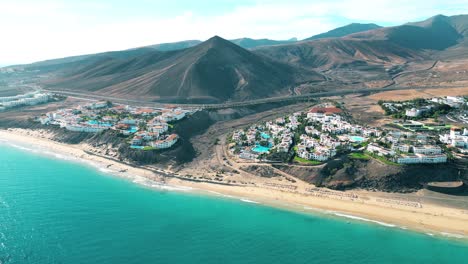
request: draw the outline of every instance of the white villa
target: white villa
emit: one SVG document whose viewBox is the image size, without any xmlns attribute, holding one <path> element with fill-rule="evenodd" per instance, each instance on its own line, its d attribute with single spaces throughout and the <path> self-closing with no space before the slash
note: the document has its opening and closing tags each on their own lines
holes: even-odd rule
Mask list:
<svg viewBox="0 0 468 264">
<path fill-rule="evenodd" d="M 178 140 L 178 135 L 176 134 L 172 134 L 167 137 L 167 138 L 163 140 L 159 140 L 151 142 L 150 141 L 150 146 L 155 148 L 158 149 L 163 149 L 172 147 Z"/>
</svg>

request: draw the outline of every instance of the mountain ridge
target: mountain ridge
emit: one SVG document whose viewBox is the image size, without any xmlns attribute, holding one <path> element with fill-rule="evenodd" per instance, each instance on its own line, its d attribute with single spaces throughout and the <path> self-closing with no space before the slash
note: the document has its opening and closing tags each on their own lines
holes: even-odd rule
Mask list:
<svg viewBox="0 0 468 264">
<path fill-rule="evenodd" d="M 333 29 L 329 31 L 319 34 L 313 36 L 305 39 L 303 40 L 306 41 L 320 39 L 326 38 L 343 37 L 351 34 L 370 30 L 380 28 L 382 27 L 378 25 L 373 23 L 364 24 L 360 23 L 352 23 L 347 25 Z"/>
<path fill-rule="evenodd" d="M 302 41 L 291 40 L 286 43 L 256 47 L 249 49 L 242 48 L 231 41 L 215 36 L 195 46 L 167 51 L 161 51 L 148 47 L 67 58 L 37 63 L 25 66 L 26 69 L 37 71 L 49 77 L 41 79 L 45 88 L 74 90 L 115 96 L 158 100 L 218 102 L 237 101 L 318 91 L 330 91 L 348 88 L 381 87 L 392 84 L 394 72 L 401 72 L 410 64 L 427 63 L 446 58 L 457 59 L 468 58 L 468 15 L 462 15 L 449 17 L 440 15 L 425 20 L 392 27 L 382 27 L 341 36 Z M 197 42 L 187 41 L 189 46 Z M 238 41 L 252 39 L 243 38 Z"/>
<path fill-rule="evenodd" d="M 47 84 L 50 87 L 68 87 L 72 89 L 83 89 L 115 96 L 119 95 L 144 96 L 152 97 L 156 99 L 172 98 L 177 100 L 186 99 L 207 99 L 219 102 L 230 100 L 240 100 L 258 98 L 274 95 L 287 94 L 290 85 L 296 83 L 307 81 L 319 81 L 324 79 L 319 74 L 304 71 L 251 52 L 217 36 L 216 36 L 196 46 L 169 54 L 165 52 L 153 54 L 154 58 L 149 59 L 147 55 L 128 60 L 118 61 L 114 59 L 102 61 L 78 72 Z"/>
</svg>

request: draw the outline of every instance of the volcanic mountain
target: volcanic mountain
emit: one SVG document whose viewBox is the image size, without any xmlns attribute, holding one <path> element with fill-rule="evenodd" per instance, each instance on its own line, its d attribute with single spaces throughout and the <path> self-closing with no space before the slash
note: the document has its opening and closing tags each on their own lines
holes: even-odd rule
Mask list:
<svg viewBox="0 0 468 264">
<path fill-rule="evenodd" d="M 439 15 L 421 22 L 410 23 L 399 26 L 380 28 L 352 34 L 339 38 L 329 38 L 312 41 L 304 41 L 291 44 L 257 49 L 257 52 L 285 62 L 290 62 L 312 67 L 337 67 L 341 65 L 350 63 L 357 64 L 394 64 L 426 58 L 430 54 L 448 49 L 464 43 L 468 34 L 468 15 L 462 15 L 450 17 Z"/>
<path fill-rule="evenodd" d="M 317 70 L 327 75 L 329 80 L 335 80 L 339 87 L 351 84 L 358 83 L 374 87 L 389 85 L 393 83 L 392 73 L 404 71 L 408 65 L 425 64 L 431 61 L 440 60 L 451 58 L 456 60 L 468 58 L 468 15 L 454 16 L 450 17 L 439 15 L 421 22 L 410 23 L 399 26 L 380 28 L 352 34 L 337 38 L 327 38 L 309 41 L 304 41 L 276 46 L 258 48 L 253 51 L 276 60 L 303 68 Z"/>
<path fill-rule="evenodd" d="M 334 29 L 327 32 L 312 36 L 312 37 L 304 39 L 304 41 L 320 39 L 326 38 L 341 37 L 342 37 L 355 33 L 381 28 L 381 26 L 372 23 L 366 24 L 356 23 L 352 23 L 345 26 L 339 27 Z"/>
<path fill-rule="evenodd" d="M 284 44 L 292 43 L 298 41 L 296 40 L 298 39 L 294 38 L 287 40 L 279 40 L 261 39 L 241 38 L 237 39 L 235 39 L 229 40 L 232 42 L 244 48 L 249 49 L 265 46 L 270 46 Z"/>
<path fill-rule="evenodd" d="M 278 62 L 262 55 L 253 53 L 219 37 L 216 36 L 198 45 L 184 50 L 164 52 L 156 51 L 148 52 L 142 55 L 124 59 L 118 58 L 105 58 L 63 76 L 48 83 L 47 87 L 74 90 L 84 90 L 117 97 L 149 98 L 175 101 L 220 102 L 231 100 L 241 100 L 268 97 L 278 95 L 287 95 L 291 89 L 298 83 L 323 81 L 324 77 L 314 71 L 301 69 L 284 63 Z"/>
<path fill-rule="evenodd" d="M 468 26 L 468 15 L 462 15 L 449 17 L 441 15 L 437 15 L 421 22 L 408 23 L 400 26 L 382 28 L 375 30 L 358 33 L 351 35 L 352 38 L 364 39 L 385 40 L 399 45 L 403 47 L 419 50 L 435 50 L 439 51 L 444 50 L 458 44 L 463 38 L 467 36 Z"/>
<path fill-rule="evenodd" d="M 439 15 L 421 22 L 409 23 L 400 26 L 369 29 L 378 26 L 370 24 L 353 24 L 313 37 L 318 39 L 297 42 L 296 40 L 277 42 L 268 40 L 242 39 L 228 41 L 218 37 L 214 37 L 204 42 L 192 41 L 178 42 L 127 50 L 64 58 L 20 66 L 22 70 L 48 77 L 42 80 L 42 84 L 47 88 L 80 92 L 89 92 L 116 97 L 135 98 L 175 102 L 216 102 L 235 101 L 327 90 L 375 88 L 396 84 L 394 77 L 404 72 L 420 72 L 419 80 L 430 83 L 420 69 L 427 69 L 437 61 L 450 61 L 450 65 L 465 65 L 468 60 L 468 15 L 450 16 Z M 445 82 L 462 77 L 447 75 Z M 409 83 L 415 82 L 414 76 L 406 75 Z M 249 51 L 239 45 L 250 47 Z"/>
</svg>

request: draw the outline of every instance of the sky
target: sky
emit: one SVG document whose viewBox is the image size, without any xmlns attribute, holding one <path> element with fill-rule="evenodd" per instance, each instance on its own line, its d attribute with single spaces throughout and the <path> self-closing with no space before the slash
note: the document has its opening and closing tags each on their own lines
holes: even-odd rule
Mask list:
<svg viewBox="0 0 468 264">
<path fill-rule="evenodd" d="M 0 0 L 0 66 L 27 63 L 48 59 L 114 50 L 119 50 L 160 43 L 194 39 L 205 40 L 215 35 L 229 39 L 245 37 L 255 38 L 288 39 L 295 37 L 302 39 L 354 22 L 365 23 L 375 23 L 386 27 L 425 19 L 438 14 L 450 15 L 468 14 L 468 0 L 310 0 L 146 0 Z"/>
</svg>

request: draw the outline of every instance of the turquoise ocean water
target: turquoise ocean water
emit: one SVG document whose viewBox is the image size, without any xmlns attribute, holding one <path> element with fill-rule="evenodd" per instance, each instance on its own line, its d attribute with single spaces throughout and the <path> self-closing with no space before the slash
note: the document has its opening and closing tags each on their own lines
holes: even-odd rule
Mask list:
<svg viewBox="0 0 468 264">
<path fill-rule="evenodd" d="M 204 196 L 199 194 L 152 190 L 125 180 L 104 174 L 93 168 L 85 165 L 30 153 L 0 143 L 0 263 L 31 263 L 36 264 L 67 263 L 110 263 L 114 264 L 147 263 L 202 263 L 206 264 L 251 263 L 262 264 L 283 263 L 468 263 L 468 243 L 440 238 L 394 228 L 360 222 L 352 222 L 319 214 L 313 215 L 296 213 L 243 202 L 239 200 Z"/>
</svg>

